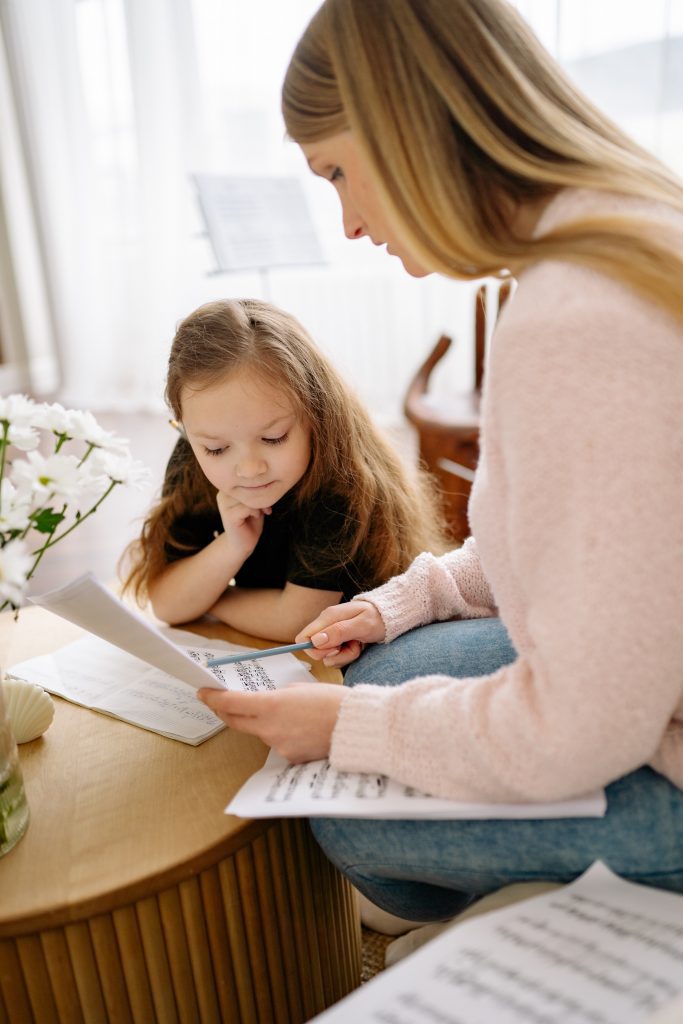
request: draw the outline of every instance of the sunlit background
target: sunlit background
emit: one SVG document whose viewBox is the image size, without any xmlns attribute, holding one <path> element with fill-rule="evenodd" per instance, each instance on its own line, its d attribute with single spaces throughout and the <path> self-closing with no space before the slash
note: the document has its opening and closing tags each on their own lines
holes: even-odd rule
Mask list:
<svg viewBox="0 0 683 1024">
<path fill-rule="evenodd" d="M 263 296 L 296 314 L 382 420 L 397 419 L 409 376 L 443 330 L 459 341 L 437 373 L 436 388 L 468 389 L 472 384 L 471 287 L 434 277 L 415 282 L 395 261 L 366 241 L 351 243 L 344 239 L 334 190 L 310 175 L 296 146 L 285 140 L 279 109 L 279 88 L 291 51 L 319 0 L 12 0 L 0 0 L 0 320 L 2 391 L 19 388 L 57 396 L 68 405 L 124 410 L 161 409 L 166 356 L 177 320 L 214 296 Z M 581 87 L 637 139 L 683 173 L 683 0 L 650 0 L 632 5 L 619 0 L 519 0 L 517 6 Z M 325 259 L 322 264 L 219 272 L 198 206 L 193 175 L 293 176 L 300 180 Z"/>
</svg>

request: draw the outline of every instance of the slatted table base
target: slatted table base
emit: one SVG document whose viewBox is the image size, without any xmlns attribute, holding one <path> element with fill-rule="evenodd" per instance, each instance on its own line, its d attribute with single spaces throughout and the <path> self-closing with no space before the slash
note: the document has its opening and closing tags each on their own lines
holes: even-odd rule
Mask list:
<svg viewBox="0 0 683 1024">
<path fill-rule="evenodd" d="M 301 1024 L 354 989 L 360 982 L 361 951 L 359 922 L 350 887 L 322 855 L 304 821 L 279 820 L 236 853 L 195 876 L 148 897 L 82 921 L 0 941 L 0 1024 L 98 1024 L 107 1022 L 145 1024 Z"/>
</svg>

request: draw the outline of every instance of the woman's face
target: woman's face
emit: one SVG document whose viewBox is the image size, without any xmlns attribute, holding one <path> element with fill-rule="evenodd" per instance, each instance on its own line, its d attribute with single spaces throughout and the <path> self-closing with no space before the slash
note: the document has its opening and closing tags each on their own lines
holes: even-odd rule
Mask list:
<svg viewBox="0 0 683 1024">
<path fill-rule="evenodd" d="M 331 182 L 334 186 L 341 202 L 344 231 L 348 239 L 356 239 L 368 236 L 375 245 L 385 245 L 388 253 L 400 258 L 406 271 L 413 277 L 424 277 L 431 272 L 423 268 L 398 240 L 388 221 L 373 183 L 367 161 L 356 142 L 351 131 L 345 131 L 320 141 L 300 145 L 313 173 Z"/>
</svg>

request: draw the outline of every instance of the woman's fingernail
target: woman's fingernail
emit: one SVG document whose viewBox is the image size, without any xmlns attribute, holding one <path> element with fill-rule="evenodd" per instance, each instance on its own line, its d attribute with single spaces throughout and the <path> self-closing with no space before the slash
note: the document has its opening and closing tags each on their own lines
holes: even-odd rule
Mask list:
<svg viewBox="0 0 683 1024">
<path fill-rule="evenodd" d="M 328 642 L 329 638 L 327 632 L 320 632 L 315 634 L 311 639 L 315 646 L 324 646 Z"/>
</svg>

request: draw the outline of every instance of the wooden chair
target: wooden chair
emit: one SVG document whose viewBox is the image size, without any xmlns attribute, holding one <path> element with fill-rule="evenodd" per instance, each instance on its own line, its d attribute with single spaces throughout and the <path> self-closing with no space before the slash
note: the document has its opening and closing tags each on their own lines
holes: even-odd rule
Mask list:
<svg viewBox="0 0 683 1024">
<path fill-rule="evenodd" d="M 478 290 L 475 297 L 475 327 L 474 331 L 475 371 L 474 389 L 470 393 L 453 395 L 447 401 L 435 399 L 428 394 L 428 385 L 431 372 L 448 351 L 452 343 L 451 337 L 442 335 L 413 378 L 407 390 L 404 405 L 404 414 L 417 430 L 419 442 L 419 456 L 422 463 L 434 477 L 441 492 L 449 535 L 456 542 L 463 542 L 469 534 L 467 507 L 472 483 L 479 455 L 479 429 L 481 392 L 483 382 L 487 340 L 486 317 L 488 287 L 485 283 Z M 511 283 L 507 280 L 498 288 L 497 315 L 510 294 Z"/>
</svg>

